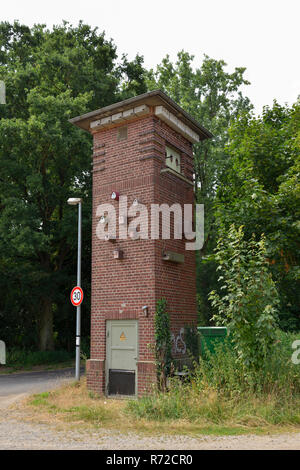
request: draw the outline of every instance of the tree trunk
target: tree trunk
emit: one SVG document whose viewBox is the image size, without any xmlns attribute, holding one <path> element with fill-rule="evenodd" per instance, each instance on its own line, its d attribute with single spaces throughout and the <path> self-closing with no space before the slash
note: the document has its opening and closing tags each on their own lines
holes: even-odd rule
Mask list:
<svg viewBox="0 0 300 470">
<path fill-rule="evenodd" d="M 50 298 L 43 298 L 41 304 L 38 323 L 39 343 L 39 347 L 40 351 L 54 350 L 53 327 L 53 318 L 52 303 Z"/>
</svg>

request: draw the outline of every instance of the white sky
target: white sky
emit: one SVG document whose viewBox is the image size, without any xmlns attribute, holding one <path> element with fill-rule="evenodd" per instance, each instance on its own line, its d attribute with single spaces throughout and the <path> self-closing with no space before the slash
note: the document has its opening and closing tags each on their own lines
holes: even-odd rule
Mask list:
<svg viewBox="0 0 300 470">
<path fill-rule="evenodd" d="M 247 67 L 245 77 L 252 83 L 245 90 L 255 106 L 256 112 L 260 113 L 263 105 L 271 105 L 274 97 L 282 104 L 286 102 L 292 104 L 300 93 L 300 39 L 300 0 L 187 0 L 183 1 L 175 0 L 89 0 L 85 2 L 76 2 L 76 0 L 53 0 L 46 2 L 39 0 L 21 0 L 9 1 L 1 0 L 0 9 L 0 21 L 12 21 L 17 18 L 21 23 L 31 26 L 35 23 L 45 23 L 50 27 L 54 24 L 60 24 L 63 18 L 76 25 L 80 19 L 106 33 L 106 37 L 113 39 L 118 48 L 119 55 L 125 51 L 131 60 L 137 53 L 143 54 L 147 68 L 156 66 L 168 52 L 173 61 L 181 48 L 195 55 L 195 66 L 200 65 L 204 53 L 215 59 L 224 59 L 228 65 L 228 71 L 232 71 L 237 66 Z"/>
</svg>

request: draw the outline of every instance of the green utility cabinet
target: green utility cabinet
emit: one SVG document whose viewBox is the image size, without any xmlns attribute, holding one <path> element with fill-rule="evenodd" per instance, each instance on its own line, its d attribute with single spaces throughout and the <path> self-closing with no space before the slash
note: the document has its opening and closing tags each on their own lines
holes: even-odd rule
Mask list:
<svg viewBox="0 0 300 470">
<path fill-rule="evenodd" d="M 224 341 L 228 333 L 227 331 L 227 327 L 197 327 L 198 332 L 199 350 L 201 358 L 205 358 L 207 350 L 212 353 L 213 353 L 216 345 Z"/>
</svg>

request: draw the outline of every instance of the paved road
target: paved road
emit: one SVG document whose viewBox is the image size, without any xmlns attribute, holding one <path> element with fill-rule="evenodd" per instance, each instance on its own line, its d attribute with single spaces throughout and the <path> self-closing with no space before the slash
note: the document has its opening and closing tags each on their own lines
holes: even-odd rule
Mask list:
<svg viewBox="0 0 300 470">
<path fill-rule="evenodd" d="M 65 381 L 69 381 L 74 380 L 75 372 L 73 368 L 67 368 L 65 369 L 49 371 L 28 372 L 4 375 L 0 375 L 0 406 L 8 401 L 11 402 L 11 400 L 27 394 L 38 393 L 56 388 Z"/>
</svg>

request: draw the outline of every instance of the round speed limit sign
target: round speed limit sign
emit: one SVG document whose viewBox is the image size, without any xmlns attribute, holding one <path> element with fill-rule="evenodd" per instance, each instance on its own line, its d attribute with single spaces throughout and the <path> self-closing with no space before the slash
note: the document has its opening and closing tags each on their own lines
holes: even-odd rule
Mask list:
<svg viewBox="0 0 300 470">
<path fill-rule="evenodd" d="M 77 286 L 72 289 L 70 297 L 71 299 L 72 304 L 77 307 L 78 306 L 80 306 L 83 300 L 83 290 L 78 286 Z"/>
</svg>

